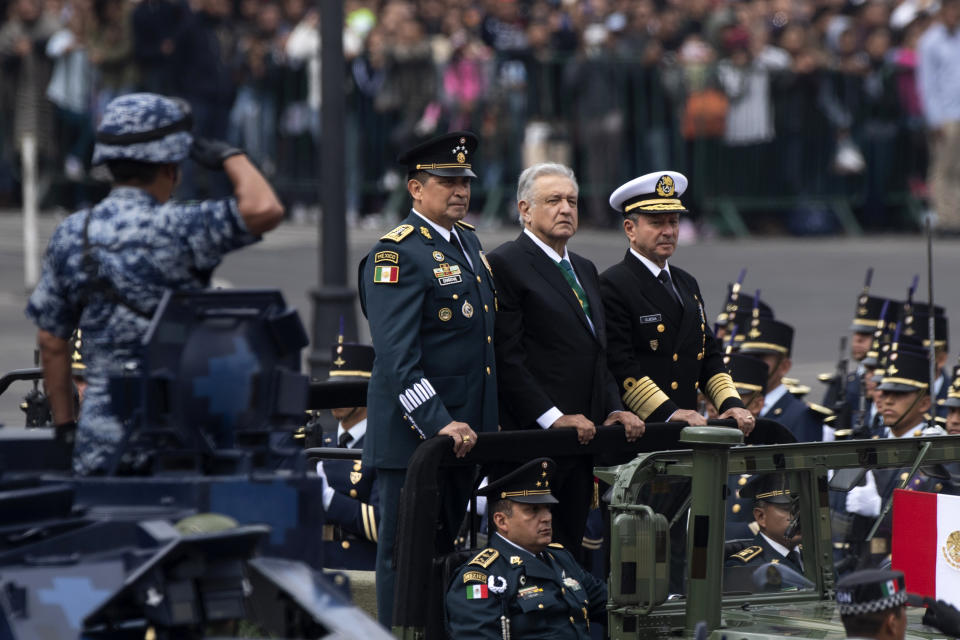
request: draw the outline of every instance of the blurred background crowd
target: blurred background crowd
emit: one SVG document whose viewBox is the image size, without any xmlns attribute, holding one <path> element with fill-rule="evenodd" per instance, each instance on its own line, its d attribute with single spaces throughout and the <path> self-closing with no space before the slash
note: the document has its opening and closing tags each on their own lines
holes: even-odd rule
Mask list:
<svg viewBox="0 0 960 640">
<path fill-rule="evenodd" d="M 471 129 L 482 137 L 473 208 L 491 220 L 514 220 L 512 191 L 522 167 L 547 158 L 573 165 L 580 181 L 583 223 L 607 228 L 619 221 L 605 201 L 613 187 L 646 171 L 669 168 L 688 174 L 694 215 L 752 212 L 751 223 L 796 233 L 832 232 L 846 215 L 872 231 L 914 228 L 927 193 L 928 140 L 917 76 L 917 42 L 939 11 L 938 0 L 345 0 L 344 51 L 346 56 L 348 216 L 358 222 L 368 214 L 403 209 L 406 201 L 394 156 L 418 138 L 452 129 Z M 14 205 L 19 197 L 19 141 L 26 130 L 38 136 L 43 203 L 72 209 L 97 198 L 96 173 L 89 165 L 94 129 L 105 104 L 118 94 L 140 89 L 181 96 L 191 103 L 198 135 L 223 138 L 243 147 L 270 177 L 294 212 L 317 201 L 321 94 L 317 3 L 291 0 L 0 0 L 0 205 Z M 181 197 L 203 197 L 215 186 L 186 171 Z"/>
</svg>

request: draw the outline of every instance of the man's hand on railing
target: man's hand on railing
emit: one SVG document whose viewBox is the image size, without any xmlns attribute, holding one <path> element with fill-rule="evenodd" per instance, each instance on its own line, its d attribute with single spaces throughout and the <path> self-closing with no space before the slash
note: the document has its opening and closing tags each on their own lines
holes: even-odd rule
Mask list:
<svg viewBox="0 0 960 640">
<path fill-rule="evenodd" d="M 704 416 L 693 410 L 678 409 L 669 417 L 669 422 L 685 422 L 690 426 L 707 426 L 707 421 Z"/>
<path fill-rule="evenodd" d="M 644 422 L 637 416 L 631 412 L 627 411 L 616 411 L 611 413 L 603 424 L 604 426 L 619 423 L 624 426 L 627 441 L 633 442 L 644 434 L 645 428 Z"/>
<path fill-rule="evenodd" d="M 438 431 L 438 435 L 444 435 L 452 437 L 454 441 L 454 452 L 457 458 L 462 458 L 476 445 L 477 439 L 477 435 L 466 422 L 453 421 Z"/>
<path fill-rule="evenodd" d="M 749 435 L 755 427 L 756 421 L 754 417 L 747 409 L 736 407 L 732 407 L 719 416 L 720 420 L 729 418 L 737 421 L 738 428 L 742 431 L 745 437 Z"/>
<path fill-rule="evenodd" d="M 565 428 L 576 428 L 578 440 L 581 444 L 586 444 L 590 442 L 596 434 L 596 426 L 582 414 L 572 414 L 570 415 L 564 415 L 557 419 L 551 426 L 552 429 Z"/>
</svg>

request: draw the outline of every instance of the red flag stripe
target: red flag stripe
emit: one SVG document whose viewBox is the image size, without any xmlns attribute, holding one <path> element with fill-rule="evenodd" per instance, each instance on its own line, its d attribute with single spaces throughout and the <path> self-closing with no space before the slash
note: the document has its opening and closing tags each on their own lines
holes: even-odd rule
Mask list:
<svg viewBox="0 0 960 640">
<path fill-rule="evenodd" d="M 902 490 L 894 491 L 892 549 L 892 564 L 893 568 L 904 572 L 907 592 L 936 598 L 937 525 L 937 494 Z"/>
</svg>

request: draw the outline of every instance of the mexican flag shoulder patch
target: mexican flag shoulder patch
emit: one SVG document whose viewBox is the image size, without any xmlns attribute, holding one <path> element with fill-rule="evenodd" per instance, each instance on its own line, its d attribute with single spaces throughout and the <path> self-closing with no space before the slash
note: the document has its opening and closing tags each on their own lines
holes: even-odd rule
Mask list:
<svg viewBox="0 0 960 640">
<path fill-rule="evenodd" d="M 466 595 L 467 599 L 484 599 L 488 598 L 488 587 L 484 584 L 466 585 Z"/>
<path fill-rule="evenodd" d="M 387 266 L 377 265 L 375 267 L 373 279 L 374 283 L 397 283 L 399 278 L 399 266 Z"/>
</svg>

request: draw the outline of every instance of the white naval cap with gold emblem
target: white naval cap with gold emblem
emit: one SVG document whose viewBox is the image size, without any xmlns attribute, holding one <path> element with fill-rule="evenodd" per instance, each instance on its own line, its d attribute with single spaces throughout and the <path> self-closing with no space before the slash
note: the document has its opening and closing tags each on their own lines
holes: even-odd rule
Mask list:
<svg viewBox="0 0 960 640">
<path fill-rule="evenodd" d="M 687 212 L 679 197 L 686 191 L 688 180 L 682 173 L 671 171 L 659 171 L 640 176 L 622 185 L 613 192 L 609 199 L 610 206 L 624 215 L 635 213 L 654 213 Z"/>
</svg>

